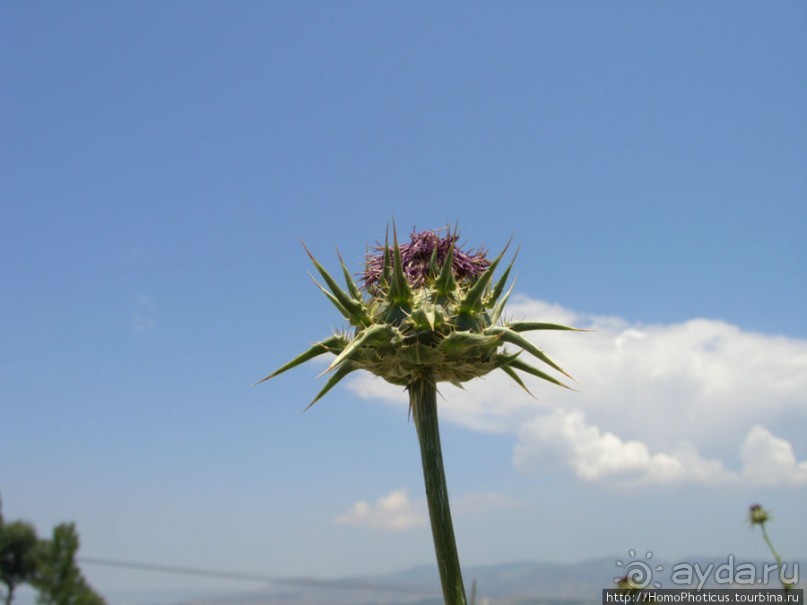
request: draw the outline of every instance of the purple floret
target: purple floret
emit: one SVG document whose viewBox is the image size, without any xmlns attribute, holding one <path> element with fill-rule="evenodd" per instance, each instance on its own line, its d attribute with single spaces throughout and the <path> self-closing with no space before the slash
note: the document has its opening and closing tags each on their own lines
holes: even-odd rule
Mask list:
<svg viewBox="0 0 807 605">
<path fill-rule="evenodd" d="M 483 247 L 473 252 L 464 252 L 456 245 L 459 235 L 447 228 L 443 230 L 430 230 L 419 232 L 413 231 L 410 235 L 410 242 L 399 245 L 403 270 L 409 284 L 415 288 L 422 287 L 429 276 L 429 264 L 433 251 L 437 248 L 437 266 L 438 270 L 442 267 L 450 247 L 454 245 L 452 265 L 454 277 L 457 281 L 472 281 L 479 277 L 490 265 Z M 385 246 L 377 246 L 367 256 L 366 269 L 363 278 L 365 288 L 371 291 L 378 282 L 383 270 Z M 389 247 L 390 256 L 393 248 Z"/>
</svg>

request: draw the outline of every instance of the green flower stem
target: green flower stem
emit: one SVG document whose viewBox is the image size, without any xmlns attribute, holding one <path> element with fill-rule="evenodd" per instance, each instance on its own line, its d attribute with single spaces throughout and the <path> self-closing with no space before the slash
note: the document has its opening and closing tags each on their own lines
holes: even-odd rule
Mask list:
<svg viewBox="0 0 807 605">
<path fill-rule="evenodd" d="M 765 524 L 762 522 L 761 527 L 762 533 L 764 540 L 769 548 L 775 559 L 777 563 L 780 568 L 782 567 L 782 560 L 780 556 L 774 547 L 767 533 Z"/>
<path fill-rule="evenodd" d="M 775 559 L 776 560 L 779 573 L 779 578 L 783 585 L 786 591 L 791 589 L 794 587 L 783 579 L 783 562 L 781 557 L 775 549 L 771 540 L 770 539 L 766 529 L 766 522 L 760 523 L 762 533 L 764 540 L 769 548 Z"/>
<path fill-rule="evenodd" d="M 421 377 L 408 387 L 411 408 L 419 440 L 427 499 L 435 550 L 441 581 L 445 605 L 467 605 L 451 515 L 440 441 L 437 407 L 437 392 L 435 382 Z"/>
</svg>

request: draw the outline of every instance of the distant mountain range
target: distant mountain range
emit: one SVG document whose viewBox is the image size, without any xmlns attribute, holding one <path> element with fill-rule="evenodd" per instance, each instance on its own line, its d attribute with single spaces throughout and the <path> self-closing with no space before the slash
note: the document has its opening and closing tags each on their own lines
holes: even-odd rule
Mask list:
<svg viewBox="0 0 807 605">
<path fill-rule="evenodd" d="M 735 559 L 693 558 L 680 563 L 647 559 L 623 559 L 620 566 L 615 558 L 592 559 L 573 564 L 524 562 L 468 567 L 462 572 L 470 593 L 471 581 L 477 582 L 476 605 L 593 605 L 601 602 L 602 588 L 613 588 L 615 578 L 644 565 L 652 572 L 652 580 L 665 588 L 685 588 L 683 581 L 688 575 L 693 581 L 690 587 L 707 577 L 702 587 L 713 588 L 749 587 L 746 582 L 764 577 L 766 562 L 745 563 Z M 421 566 L 397 573 L 367 577 L 355 577 L 332 580 L 293 580 L 258 591 L 229 595 L 223 598 L 186 601 L 180 605 L 443 605 L 435 566 Z M 787 564 L 785 578 L 798 577 L 800 587 L 807 587 L 807 561 Z M 769 572 L 770 588 L 780 588 L 775 572 Z M 733 577 L 737 582 L 729 583 Z"/>
<path fill-rule="evenodd" d="M 602 589 L 615 587 L 614 580 L 632 570 L 646 570 L 650 572 L 648 588 L 657 582 L 663 588 L 696 587 L 700 577 L 705 579 L 704 588 L 726 588 L 749 587 L 748 582 L 764 579 L 765 569 L 769 570 L 769 583 L 752 584 L 756 588 L 781 588 L 772 561 L 748 563 L 741 559 L 693 557 L 680 562 L 663 561 L 637 553 L 634 557 L 597 558 L 575 563 L 520 562 L 467 567 L 462 570 L 470 599 L 470 586 L 475 579 L 477 588 L 475 605 L 599 605 L 602 601 Z M 426 565 L 395 573 L 371 576 L 358 576 L 335 579 L 289 578 L 277 581 L 261 590 L 203 597 L 190 597 L 199 591 L 167 592 L 134 591 L 123 594 L 104 594 L 109 605 L 443 605 L 436 566 Z M 798 588 L 807 588 L 807 561 L 787 562 L 785 577 L 799 579 Z M 33 591 L 24 586 L 15 599 L 15 605 L 34 605 L 35 599 Z M 688 571 L 692 582 L 684 585 Z M 733 577 L 735 584 L 727 583 Z"/>
</svg>

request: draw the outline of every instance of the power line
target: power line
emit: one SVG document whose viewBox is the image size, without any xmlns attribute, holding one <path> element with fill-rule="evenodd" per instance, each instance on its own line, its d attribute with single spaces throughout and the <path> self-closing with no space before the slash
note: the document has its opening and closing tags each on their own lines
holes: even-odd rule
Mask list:
<svg viewBox="0 0 807 605">
<path fill-rule="evenodd" d="M 257 582 L 281 585 L 328 589 L 350 590 L 371 592 L 402 593 L 425 595 L 434 595 L 438 594 L 434 589 L 407 585 L 374 582 L 360 579 L 337 579 L 331 580 L 306 577 L 283 577 L 248 573 L 234 572 L 166 565 L 88 557 L 76 557 L 82 563 L 140 571 L 182 575 L 189 575 L 232 580 Z"/>
</svg>

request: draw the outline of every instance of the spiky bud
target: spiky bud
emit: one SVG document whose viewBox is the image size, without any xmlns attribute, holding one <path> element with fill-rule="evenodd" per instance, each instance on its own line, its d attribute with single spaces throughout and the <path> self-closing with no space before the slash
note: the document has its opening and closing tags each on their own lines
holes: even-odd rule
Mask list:
<svg viewBox="0 0 807 605">
<path fill-rule="evenodd" d="M 755 504 L 749 507 L 749 521 L 751 525 L 763 525 L 770 519 L 768 511 L 758 504 Z"/>
<path fill-rule="evenodd" d="M 512 288 L 504 290 L 515 258 L 494 283 L 494 274 L 507 249 L 490 262 L 482 247 L 472 252 L 463 251 L 458 244 L 459 234 L 447 229 L 412 232 L 409 242 L 399 245 L 395 229 L 391 247 L 388 239 L 369 253 L 360 285 L 353 279 L 340 257 L 346 288 L 342 288 L 308 251 L 310 257 L 326 286 L 318 285 L 353 328 L 352 334 L 337 334 L 316 344 L 309 350 L 263 379 L 267 380 L 318 355 L 328 352 L 336 355 L 326 372 L 334 372 L 311 405 L 348 374 L 357 370 L 366 370 L 396 385 L 409 386 L 422 379 L 431 383 L 448 382 L 457 385 L 500 368 L 526 390 L 518 370 L 565 387 L 559 380 L 522 360 L 519 355 L 526 351 L 558 372 L 569 376 L 564 370 L 521 334 L 530 330 L 575 330 L 569 327 L 550 323 L 524 322 L 505 323 L 501 321 L 503 308 Z M 504 351 L 505 343 L 515 347 L 515 352 Z"/>
</svg>

